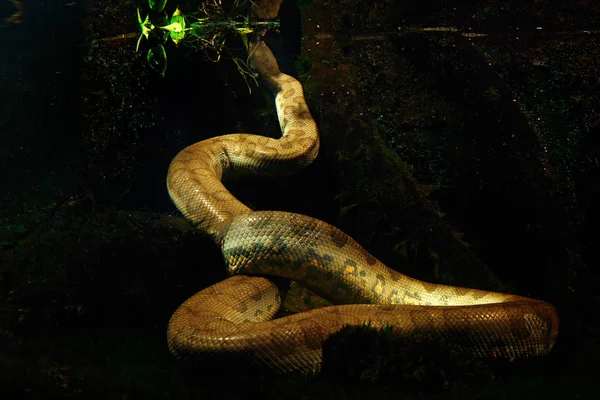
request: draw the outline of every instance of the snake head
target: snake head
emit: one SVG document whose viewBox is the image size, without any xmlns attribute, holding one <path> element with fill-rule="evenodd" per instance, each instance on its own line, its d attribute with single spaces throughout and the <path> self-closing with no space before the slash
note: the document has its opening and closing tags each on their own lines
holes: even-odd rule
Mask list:
<svg viewBox="0 0 600 400">
<path fill-rule="evenodd" d="M 263 76 L 273 76 L 279 74 L 280 70 L 277 62 L 272 52 L 262 40 L 257 42 L 251 42 L 249 45 L 249 60 L 253 69 Z"/>
</svg>

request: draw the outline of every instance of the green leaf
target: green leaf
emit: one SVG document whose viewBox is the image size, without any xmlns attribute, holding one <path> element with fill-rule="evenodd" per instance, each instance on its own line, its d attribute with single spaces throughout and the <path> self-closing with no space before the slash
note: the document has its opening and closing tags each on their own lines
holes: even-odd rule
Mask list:
<svg viewBox="0 0 600 400">
<path fill-rule="evenodd" d="M 142 36 L 145 36 L 147 40 L 148 39 L 150 34 L 155 27 L 154 26 L 150 21 L 149 19 L 149 15 L 148 14 L 144 20 L 142 20 L 138 7 L 137 12 L 137 17 Z M 141 36 L 139 40 L 138 38 L 138 42 L 136 48 L 136 52 L 141 40 Z"/>
<path fill-rule="evenodd" d="M 178 7 L 173 14 L 170 21 L 169 29 L 171 38 L 176 45 L 184 38 L 185 34 L 185 29 L 186 25 L 184 16 L 183 16 L 180 11 Z"/>
<path fill-rule="evenodd" d="M 160 43 L 158 45 L 152 48 L 148 52 L 147 57 L 147 61 L 151 68 L 158 72 L 161 76 L 165 76 L 167 65 L 167 59 L 166 52 L 164 48 Z"/>
<path fill-rule="evenodd" d="M 148 0 L 149 7 L 154 11 L 161 12 L 165 7 L 167 0 Z"/>
<path fill-rule="evenodd" d="M 141 43 L 141 41 L 144 36 L 145 35 L 141 34 L 138 39 L 136 46 L 136 53 L 138 52 L 140 43 Z"/>
<path fill-rule="evenodd" d="M 236 28 L 239 33 L 243 35 L 246 35 L 253 32 L 253 30 L 248 27 L 239 27 L 241 28 Z"/>
<path fill-rule="evenodd" d="M 245 34 L 240 33 L 241 38 L 245 47 L 246 51 L 248 51 L 248 47 L 249 45 L 247 35 Z"/>
</svg>

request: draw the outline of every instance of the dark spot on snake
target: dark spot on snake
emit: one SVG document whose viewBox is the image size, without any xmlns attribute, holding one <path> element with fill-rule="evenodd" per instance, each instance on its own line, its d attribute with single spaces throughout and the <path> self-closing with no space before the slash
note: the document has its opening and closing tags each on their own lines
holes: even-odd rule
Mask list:
<svg viewBox="0 0 600 400">
<path fill-rule="evenodd" d="M 365 260 L 368 265 L 374 265 L 377 261 L 377 259 L 369 253 L 365 251 Z"/>
<path fill-rule="evenodd" d="M 305 131 L 301 129 L 288 129 L 290 130 L 286 130 L 286 134 L 292 136 L 296 138 L 299 138 L 305 135 Z M 301 144 L 304 142 L 299 142 L 297 143 Z M 308 140 L 315 141 L 311 139 L 310 139 Z"/>
<path fill-rule="evenodd" d="M 250 293 L 249 297 L 251 300 L 256 301 L 260 301 L 263 297 L 261 292 L 255 292 L 251 294 Z"/>
<path fill-rule="evenodd" d="M 342 248 L 348 242 L 349 238 L 347 235 L 338 229 L 334 228 L 332 228 L 330 234 L 331 232 L 331 238 L 334 244 L 337 248 Z"/>
<path fill-rule="evenodd" d="M 424 290 L 429 293 L 436 291 L 438 287 L 438 285 L 427 282 L 421 282 L 421 285 Z"/>
<path fill-rule="evenodd" d="M 373 296 L 375 296 L 379 297 L 380 294 L 378 292 L 378 286 L 381 286 L 380 291 L 381 289 L 382 293 L 385 288 L 386 284 L 384 276 L 380 274 L 376 274 L 376 280 L 377 281 L 373 282 L 372 288 L 372 292 Z"/>
<path fill-rule="evenodd" d="M 467 295 L 470 291 L 471 290 L 466 288 L 460 287 L 454 287 L 454 295 L 463 297 L 461 296 Z"/>
<path fill-rule="evenodd" d="M 255 273 L 260 273 L 261 266 L 256 261 L 260 260 L 264 254 L 266 254 L 268 250 L 265 248 L 264 244 L 255 242 L 250 245 L 230 247 L 224 246 L 222 249 L 225 260 L 227 260 L 227 271 L 232 274 Z"/>
<path fill-rule="evenodd" d="M 422 297 L 416 292 L 406 292 L 406 297 L 413 299 L 420 303 L 424 302 L 423 301 Z"/>
<path fill-rule="evenodd" d="M 333 257 L 327 254 L 320 254 L 315 250 L 311 248 L 308 248 L 306 252 L 306 256 L 302 256 L 303 259 L 312 261 L 313 260 L 317 261 L 318 266 L 320 266 L 325 268 L 330 267 L 333 261 Z"/>
<path fill-rule="evenodd" d="M 308 120 L 312 120 L 312 117 L 309 111 L 307 110 L 303 110 L 297 114 L 298 119 Z"/>
<path fill-rule="evenodd" d="M 192 186 L 199 187 L 203 187 L 202 184 L 202 183 L 196 176 L 192 175 L 188 177 L 189 181 L 192 185 Z"/>
<path fill-rule="evenodd" d="M 480 291 L 475 291 L 474 294 L 472 290 L 469 290 L 469 292 L 471 292 L 472 297 L 477 300 L 481 299 L 487 296 L 488 294 L 483 291 L 479 292 Z"/>
<path fill-rule="evenodd" d="M 295 95 L 296 91 L 296 90 L 292 88 L 288 90 L 287 90 L 282 93 L 282 97 L 285 99 L 287 99 Z"/>
<path fill-rule="evenodd" d="M 274 140 L 270 138 L 265 136 L 259 136 L 254 140 L 260 145 L 268 145 Z"/>
</svg>

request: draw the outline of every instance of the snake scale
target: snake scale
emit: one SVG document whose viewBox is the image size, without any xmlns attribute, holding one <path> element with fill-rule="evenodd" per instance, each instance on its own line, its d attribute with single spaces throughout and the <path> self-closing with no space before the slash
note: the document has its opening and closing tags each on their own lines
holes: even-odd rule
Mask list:
<svg viewBox="0 0 600 400">
<path fill-rule="evenodd" d="M 308 216 L 278 211 L 252 211 L 232 195 L 222 183 L 222 179 L 245 174 L 274 175 L 291 172 L 312 162 L 318 154 L 319 140 L 317 128 L 305 101 L 301 84 L 294 78 L 281 72 L 271 50 L 261 40 L 251 47 L 250 59 L 264 83 L 274 95 L 282 136 L 278 139 L 248 134 L 229 134 L 205 140 L 185 148 L 173 159 L 168 171 L 167 186 L 172 200 L 185 217 L 209 235 L 220 246 L 230 277 L 195 294 L 181 305 L 171 317 L 167 334 L 170 351 L 178 358 L 188 360 L 209 355 L 233 355 L 242 357 L 281 373 L 293 372 L 310 373 L 320 371 L 324 341 L 345 326 L 368 324 L 375 328 L 391 327 L 394 336 L 407 338 L 416 333 L 425 333 L 430 338 L 454 344 L 478 357 L 505 358 L 511 359 L 542 355 L 550 351 L 558 333 L 558 317 L 553 306 L 545 302 L 515 295 L 428 283 L 408 277 L 385 266 L 347 235 L 333 226 Z M 313 310 L 272 320 L 281 303 L 278 287 L 266 276 L 279 276 L 294 280 L 338 305 Z"/>
</svg>

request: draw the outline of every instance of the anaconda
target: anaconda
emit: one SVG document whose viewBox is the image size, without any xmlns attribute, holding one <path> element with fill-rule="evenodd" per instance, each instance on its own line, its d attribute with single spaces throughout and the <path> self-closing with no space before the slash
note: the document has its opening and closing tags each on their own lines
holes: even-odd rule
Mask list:
<svg viewBox="0 0 600 400">
<path fill-rule="evenodd" d="M 480 357 L 517 358 L 541 355 L 550 351 L 558 334 L 558 318 L 554 307 L 546 302 L 515 295 L 428 283 L 408 277 L 385 266 L 350 237 L 332 225 L 308 216 L 278 211 L 252 211 L 229 192 L 221 181 L 224 175 L 289 173 L 312 162 L 317 155 L 319 147 L 318 129 L 305 101 L 302 85 L 294 78 L 281 72 L 273 55 L 263 41 L 252 46 L 250 57 L 255 69 L 274 96 L 282 137 L 278 139 L 243 133 L 219 136 L 188 146 L 173 159 L 168 172 L 167 184 L 171 198 L 183 215 L 212 237 L 222 251 L 228 272 L 233 276 L 201 291 L 184 302 L 173 315 L 168 326 L 168 341 L 171 352 L 179 358 L 188 359 L 208 354 L 239 355 L 278 372 L 317 372 L 321 367 L 324 340 L 345 326 L 369 324 L 374 328 L 391 327 L 395 337 L 410 337 L 418 332 L 432 338 L 454 344 Z M 339 305 L 317 309 L 273 320 L 281 301 L 278 288 L 267 276 L 279 276 L 294 280 Z"/>
</svg>

